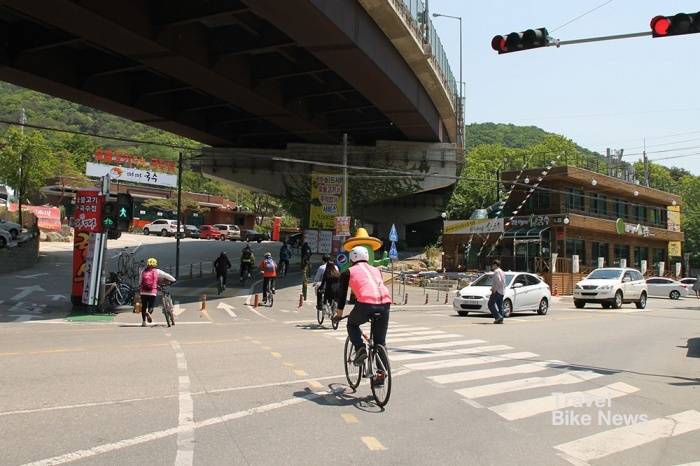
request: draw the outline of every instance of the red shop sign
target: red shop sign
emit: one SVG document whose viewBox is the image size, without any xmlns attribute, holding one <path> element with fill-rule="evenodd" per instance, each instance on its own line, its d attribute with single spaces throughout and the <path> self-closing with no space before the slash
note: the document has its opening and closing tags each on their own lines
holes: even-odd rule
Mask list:
<svg viewBox="0 0 700 466">
<path fill-rule="evenodd" d="M 72 217 L 68 224 L 76 230 L 91 233 L 102 233 L 102 207 L 104 203 L 104 196 L 97 191 L 91 190 L 78 190 L 75 196 L 75 209 Z"/>
</svg>

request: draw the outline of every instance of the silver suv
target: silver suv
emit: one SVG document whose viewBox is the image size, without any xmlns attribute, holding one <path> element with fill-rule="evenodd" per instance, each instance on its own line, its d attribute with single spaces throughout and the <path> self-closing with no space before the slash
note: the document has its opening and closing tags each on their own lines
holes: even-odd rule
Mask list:
<svg viewBox="0 0 700 466">
<path fill-rule="evenodd" d="M 241 241 L 241 234 L 240 229 L 237 225 L 227 224 L 215 224 L 214 226 L 220 230 L 220 231 L 226 235 L 226 239 L 233 241 Z"/>
<path fill-rule="evenodd" d="M 174 236 L 177 231 L 177 220 L 172 220 L 160 219 L 148 224 L 143 227 L 143 231 L 144 235 L 148 235 L 151 233 L 158 234 L 162 236 Z M 184 224 L 180 224 L 180 233 L 185 233 Z"/>
</svg>

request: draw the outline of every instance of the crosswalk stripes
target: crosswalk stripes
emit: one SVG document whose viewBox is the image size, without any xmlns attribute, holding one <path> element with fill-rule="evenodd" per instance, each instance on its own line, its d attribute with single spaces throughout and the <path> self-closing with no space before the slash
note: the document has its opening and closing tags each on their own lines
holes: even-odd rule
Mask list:
<svg viewBox="0 0 700 466">
<path fill-rule="evenodd" d="M 483 346 L 468 348 L 462 348 L 447 350 L 428 350 L 414 353 L 402 354 L 395 356 L 391 356 L 391 361 L 402 361 L 438 357 L 442 357 L 452 355 L 456 355 L 477 354 L 492 351 L 504 351 L 513 349 L 512 347 L 505 345 L 492 345 L 488 346 Z"/>
<path fill-rule="evenodd" d="M 505 353 L 497 356 L 475 356 L 464 358 L 450 359 L 417 363 L 412 363 L 404 365 L 409 369 L 417 371 L 432 370 L 478 365 L 494 363 L 509 360 L 518 360 L 536 358 L 537 354 L 529 352 Z"/>
<path fill-rule="evenodd" d="M 478 386 L 455 390 L 455 392 L 466 398 L 473 399 L 497 395 L 505 393 L 537 388 L 576 384 L 604 376 L 603 374 L 591 371 L 581 371 L 579 372 L 568 372 L 549 377 L 537 377 L 521 379 Z"/>
<path fill-rule="evenodd" d="M 693 410 L 689 410 L 664 417 L 645 421 L 608 430 L 555 446 L 554 448 L 559 451 L 562 458 L 574 464 L 586 463 L 595 460 L 658 440 L 672 437 L 695 431 L 700 429 L 700 412 Z"/>
<path fill-rule="evenodd" d="M 489 369 L 461 372 L 428 377 L 428 379 L 439 384 L 447 384 L 477 380 L 517 374 L 525 374 L 543 371 L 549 368 L 561 367 L 562 361 L 541 361 L 543 362 L 528 363 L 520 365 L 503 367 L 498 367 Z"/>
</svg>

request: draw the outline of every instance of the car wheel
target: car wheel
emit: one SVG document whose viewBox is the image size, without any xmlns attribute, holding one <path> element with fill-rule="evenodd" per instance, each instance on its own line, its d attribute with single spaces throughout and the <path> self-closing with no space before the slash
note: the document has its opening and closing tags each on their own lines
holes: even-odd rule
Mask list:
<svg viewBox="0 0 700 466">
<path fill-rule="evenodd" d="M 586 302 L 582 300 L 576 300 L 575 298 L 574 303 L 575 307 L 579 309 L 584 308 L 586 303 Z"/>
<path fill-rule="evenodd" d="M 463 311 L 459 310 L 461 311 L 457 311 L 459 316 L 465 317 L 469 315 L 469 311 Z"/>
<path fill-rule="evenodd" d="M 679 291 L 675 290 L 672 290 L 669 295 L 670 299 L 674 300 L 678 300 L 680 298 L 680 294 Z"/>
<path fill-rule="evenodd" d="M 645 292 L 642 292 L 642 293 L 639 300 L 635 304 L 637 309 L 645 309 L 647 302 L 647 296 Z"/>
<path fill-rule="evenodd" d="M 148 228 L 144 228 L 143 233 L 145 233 L 143 234 L 147 236 L 151 233 L 150 232 Z"/>
<path fill-rule="evenodd" d="M 259 239 L 257 241 L 258 245 L 259 244 L 263 241 Z"/>
<path fill-rule="evenodd" d="M 0 236 L 0 249 L 3 248 L 5 248 L 7 245 L 7 241 L 4 237 Z"/>
<path fill-rule="evenodd" d="M 512 304 L 512 303 L 509 299 L 505 299 L 503 302 L 503 314 L 506 318 L 510 317 L 513 311 Z"/>
<path fill-rule="evenodd" d="M 623 296 L 621 291 L 619 289 L 615 294 L 614 300 L 612 304 L 613 308 L 618 309 L 622 307 L 623 300 Z"/>
<path fill-rule="evenodd" d="M 19 234 L 18 230 L 14 229 L 8 230 L 12 240 L 16 240 Z"/>
<path fill-rule="evenodd" d="M 539 305 L 537 312 L 540 315 L 546 315 L 548 311 L 548 301 L 546 298 L 542 298 Z"/>
<path fill-rule="evenodd" d="M 168 233 L 166 229 L 162 229 L 164 230 L 161 230 L 160 236 L 164 237 L 168 235 Z"/>
<path fill-rule="evenodd" d="M 611 305 L 611 304 L 607 302 L 602 302 L 604 303 L 601 303 L 602 308 L 606 309 L 610 309 Z"/>
</svg>

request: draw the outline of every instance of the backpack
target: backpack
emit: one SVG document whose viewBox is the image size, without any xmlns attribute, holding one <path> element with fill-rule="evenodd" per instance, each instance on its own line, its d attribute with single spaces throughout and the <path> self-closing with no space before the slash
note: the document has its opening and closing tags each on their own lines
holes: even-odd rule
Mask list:
<svg viewBox="0 0 700 466">
<path fill-rule="evenodd" d="M 244 250 L 242 254 L 242 261 L 246 262 L 250 262 L 252 255 L 252 253 L 253 252 Z"/>
<path fill-rule="evenodd" d="M 336 265 L 332 263 L 328 263 L 325 270 L 324 275 L 324 279 L 331 280 L 333 281 L 339 279 L 340 275 L 340 273 Z"/>
<path fill-rule="evenodd" d="M 270 273 L 275 271 L 276 267 L 274 260 L 270 259 L 265 259 L 263 267 L 265 272 L 266 272 Z"/>
<path fill-rule="evenodd" d="M 141 291 L 147 292 L 151 292 L 157 290 L 158 278 L 158 270 L 155 268 L 145 270 L 142 274 L 141 287 Z"/>
</svg>

